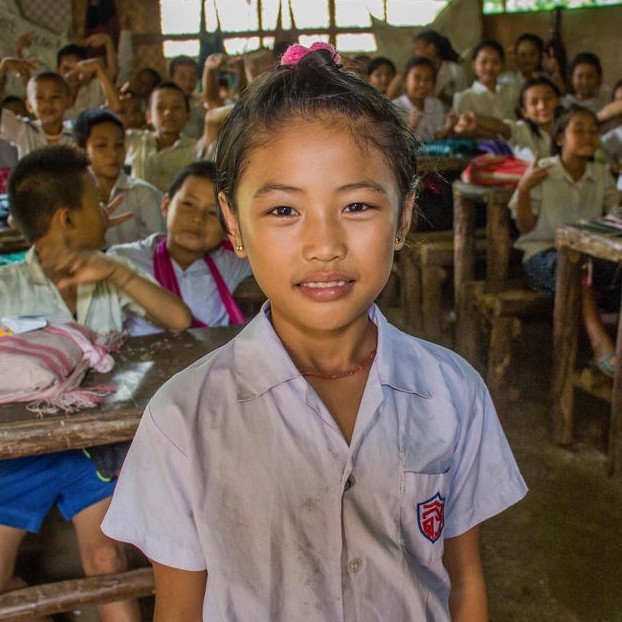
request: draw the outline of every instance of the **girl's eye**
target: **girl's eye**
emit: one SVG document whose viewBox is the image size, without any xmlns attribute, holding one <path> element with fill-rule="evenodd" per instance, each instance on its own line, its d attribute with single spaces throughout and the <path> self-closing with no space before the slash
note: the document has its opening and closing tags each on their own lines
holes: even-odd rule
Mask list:
<svg viewBox="0 0 622 622">
<path fill-rule="evenodd" d="M 369 205 L 364 203 L 357 202 L 351 204 L 346 207 L 344 211 L 349 212 L 362 212 L 367 210 L 371 208 L 370 207 Z"/>
<path fill-rule="evenodd" d="M 278 206 L 271 210 L 270 214 L 283 217 L 292 216 L 296 215 L 297 213 L 292 207 L 286 206 Z"/>
</svg>

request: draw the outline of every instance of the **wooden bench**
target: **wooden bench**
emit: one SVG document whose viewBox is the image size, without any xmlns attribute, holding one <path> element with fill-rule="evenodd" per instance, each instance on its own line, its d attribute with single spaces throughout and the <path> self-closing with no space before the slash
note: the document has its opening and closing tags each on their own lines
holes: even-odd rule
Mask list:
<svg viewBox="0 0 622 622">
<path fill-rule="evenodd" d="M 84 606 L 144 597 L 155 594 L 153 571 L 151 567 L 147 567 L 115 574 L 87 577 L 28 587 L 0 595 L 0 619 L 4 622 L 16 622 L 30 619 L 34 616 L 46 616 L 74 610 Z"/>
<path fill-rule="evenodd" d="M 485 372 L 486 383 L 497 405 L 518 400 L 520 393 L 512 381 L 513 340 L 520 336 L 523 319 L 552 317 L 553 299 L 551 295 L 529 290 L 522 281 L 508 281 L 504 290 L 491 292 L 487 291 L 485 281 L 469 281 L 464 286 L 464 295 L 470 306 L 462 326 L 472 337 L 462 341 L 467 347 L 459 352 L 476 367 Z"/>
<path fill-rule="evenodd" d="M 438 340 L 443 329 L 442 288 L 448 277 L 448 269 L 454 266 L 454 250 L 453 231 L 408 234 L 406 245 L 400 254 L 398 266 L 402 307 L 406 323 L 415 331 L 421 331 L 425 338 L 434 341 Z M 483 230 L 476 236 L 476 259 L 481 261 L 485 257 L 486 243 Z"/>
</svg>

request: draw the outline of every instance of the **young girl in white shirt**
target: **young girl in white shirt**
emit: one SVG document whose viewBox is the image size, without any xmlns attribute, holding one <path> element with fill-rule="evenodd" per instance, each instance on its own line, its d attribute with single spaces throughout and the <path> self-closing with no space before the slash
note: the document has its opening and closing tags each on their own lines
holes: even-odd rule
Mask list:
<svg viewBox="0 0 622 622">
<path fill-rule="evenodd" d="M 124 466 L 113 507 L 102 527 L 107 534 L 139 545 L 153 562 L 156 588 L 155 619 L 309 621 L 370 619 L 487 621 L 486 589 L 478 549 L 478 523 L 520 499 L 526 491 L 480 377 L 454 353 L 404 334 L 388 324 L 374 304 L 391 271 L 394 251 L 401 249 L 412 217 L 416 142 L 388 99 L 362 78 L 339 70 L 337 53 L 324 43 L 308 49 L 294 45 L 283 56 L 279 68 L 256 79 L 225 121 L 216 148 L 218 202 L 236 252 L 249 260 L 256 279 L 270 300 L 236 339 L 168 382 L 150 403 Z"/>
<path fill-rule="evenodd" d="M 552 127 L 552 149 L 556 156 L 539 161 L 537 157 L 522 177 L 510 202 L 510 208 L 520 234 L 515 246 L 524 252 L 523 267 L 528 284 L 533 290 L 554 293 L 555 289 L 557 252 L 555 248 L 555 236 L 558 228 L 581 219 L 591 220 L 602 216 L 618 203 L 613 179 L 606 165 L 591 161 L 599 145 L 598 121 L 594 112 L 573 104 L 569 109 L 562 109 Z M 586 282 L 582 286 L 583 319 L 594 354 L 595 364 L 607 375 L 613 376 L 615 368 L 614 348 L 612 340 L 602 325 L 594 291 L 590 283 Z M 595 276 L 600 282 L 612 278 L 606 263 Z"/>
<path fill-rule="evenodd" d="M 453 109 L 458 116 L 470 110 L 478 114 L 490 116 L 500 119 L 515 119 L 515 111 L 517 104 L 517 90 L 513 85 L 499 84 L 498 79 L 502 71 L 505 60 L 504 48 L 495 40 L 482 40 L 474 49 L 472 55 L 472 68 L 477 78 L 470 88 L 455 94 L 453 100 Z"/>
</svg>

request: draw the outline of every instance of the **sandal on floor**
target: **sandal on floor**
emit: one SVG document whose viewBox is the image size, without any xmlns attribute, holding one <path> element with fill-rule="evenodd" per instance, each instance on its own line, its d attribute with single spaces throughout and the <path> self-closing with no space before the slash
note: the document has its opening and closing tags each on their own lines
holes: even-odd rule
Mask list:
<svg viewBox="0 0 622 622">
<path fill-rule="evenodd" d="M 613 378 L 615 374 L 616 365 L 612 363 L 612 359 L 615 358 L 615 352 L 612 352 L 593 362 L 596 368 L 605 375 L 611 378 Z"/>
</svg>

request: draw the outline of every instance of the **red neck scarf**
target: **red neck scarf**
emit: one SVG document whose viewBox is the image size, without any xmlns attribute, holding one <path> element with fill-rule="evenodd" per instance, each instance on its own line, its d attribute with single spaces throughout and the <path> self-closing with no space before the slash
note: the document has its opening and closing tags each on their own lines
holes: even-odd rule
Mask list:
<svg viewBox="0 0 622 622">
<path fill-rule="evenodd" d="M 182 298 L 177 279 L 166 244 L 167 238 L 163 238 L 156 246 L 153 258 L 154 275 L 159 284 L 165 289 L 178 297 Z M 231 324 L 244 324 L 246 320 L 224 280 L 218 268 L 209 253 L 205 253 L 204 258 L 215 282 L 221 299 L 229 316 Z M 220 246 L 226 251 L 233 252 L 231 242 L 223 241 Z M 207 327 L 205 323 L 193 317 L 192 327 Z"/>
</svg>

